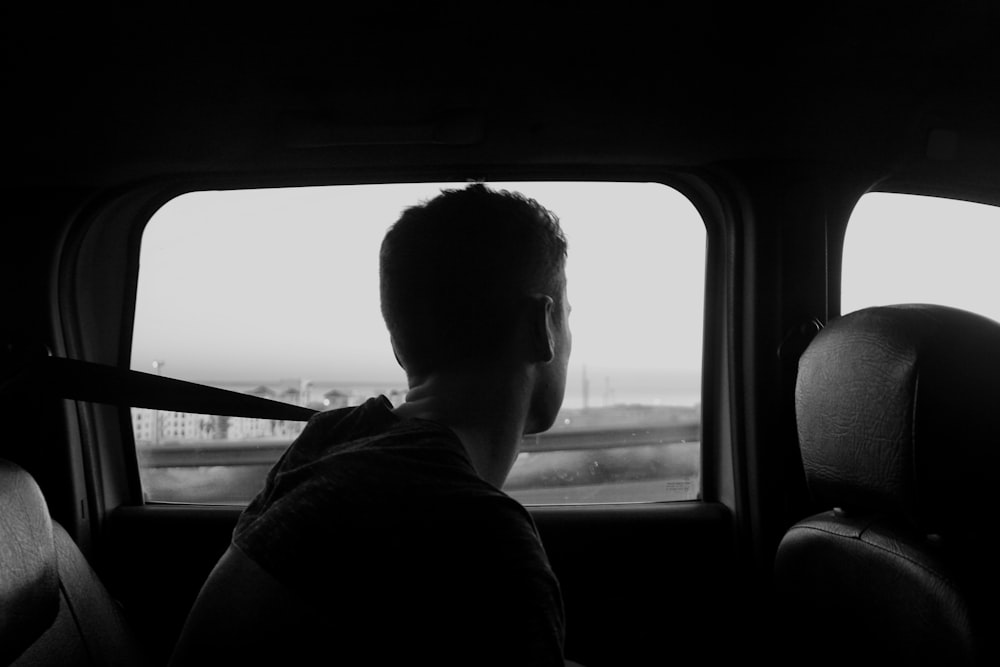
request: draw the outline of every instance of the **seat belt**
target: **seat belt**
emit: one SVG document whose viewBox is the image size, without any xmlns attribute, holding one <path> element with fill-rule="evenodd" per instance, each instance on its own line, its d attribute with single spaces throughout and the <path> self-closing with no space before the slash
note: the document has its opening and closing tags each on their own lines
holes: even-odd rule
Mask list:
<svg viewBox="0 0 1000 667">
<path fill-rule="evenodd" d="M 311 409 L 242 393 L 92 362 L 50 356 L 44 348 L 35 348 L 29 351 L 6 342 L 0 348 L 0 400 L 10 393 L 30 390 L 53 397 L 128 407 L 141 407 L 169 411 L 306 422 L 316 411 Z"/>
</svg>

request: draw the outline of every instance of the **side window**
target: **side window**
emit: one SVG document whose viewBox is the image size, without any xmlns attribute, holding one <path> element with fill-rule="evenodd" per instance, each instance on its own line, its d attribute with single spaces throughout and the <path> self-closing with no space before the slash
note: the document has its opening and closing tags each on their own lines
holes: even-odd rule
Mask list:
<svg viewBox="0 0 1000 667">
<path fill-rule="evenodd" d="M 854 209 L 847 228 L 842 269 L 842 312 L 846 313 L 870 306 L 900 303 L 932 303 L 957 307 L 1000 320 L 1000 303 L 995 296 L 997 250 L 1000 246 L 1000 207 L 938 197 L 879 192 L 864 195 Z"/>
<path fill-rule="evenodd" d="M 432 197 L 455 184 L 393 184 L 188 193 L 169 202 L 150 219 L 142 239 L 131 368 L 323 410 L 353 406 L 382 393 L 397 405 L 405 399 L 406 379 L 394 358 L 379 310 L 378 250 L 383 234 L 404 208 Z M 705 227 L 693 204 L 677 191 L 659 183 L 490 183 L 531 196 L 558 215 L 569 242 L 568 291 L 572 307 L 573 348 L 564 404 L 555 424 L 547 433 L 527 437 L 504 489 L 526 504 L 551 504 L 693 500 L 700 495 L 700 416 Z M 243 504 L 257 492 L 268 469 L 303 428 L 304 422 L 178 413 L 133 407 L 132 420 L 144 494 L 148 501 Z"/>
</svg>

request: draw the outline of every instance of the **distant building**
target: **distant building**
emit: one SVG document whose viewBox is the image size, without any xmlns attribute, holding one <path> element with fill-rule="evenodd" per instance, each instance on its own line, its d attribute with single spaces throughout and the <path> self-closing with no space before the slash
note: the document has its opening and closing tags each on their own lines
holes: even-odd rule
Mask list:
<svg viewBox="0 0 1000 667">
<path fill-rule="evenodd" d="M 294 405 L 301 405 L 301 397 L 302 399 L 301 391 L 296 387 L 288 387 L 277 395 L 277 400 Z"/>
<path fill-rule="evenodd" d="M 304 428 L 305 422 L 244 417 L 232 417 L 229 422 L 228 440 L 274 439 L 294 439 Z M 277 392 L 266 386 L 261 385 L 245 393 L 272 400 L 276 400 L 295 405 L 299 405 L 301 396 L 300 389 L 296 387 L 289 387 Z"/>
<path fill-rule="evenodd" d="M 349 394 L 337 389 L 332 389 L 324 394 L 324 399 L 323 404 L 326 409 L 331 410 L 346 407 L 349 405 L 351 397 Z"/>
<path fill-rule="evenodd" d="M 164 444 L 183 441 L 211 439 L 212 421 L 211 416 L 145 408 L 131 408 L 134 437 L 138 444 Z"/>
<path fill-rule="evenodd" d="M 178 443 L 217 440 L 295 439 L 306 425 L 303 421 L 192 414 L 142 408 L 131 408 L 132 421 L 136 442 L 142 445 L 166 445 Z M 374 394 L 368 391 L 352 391 L 335 388 L 323 393 L 322 402 L 311 400 L 312 381 L 285 381 L 276 386 L 260 385 L 244 392 L 249 395 L 321 411 L 358 405 Z M 403 404 L 407 390 L 396 388 L 385 392 L 393 407 Z"/>
<path fill-rule="evenodd" d="M 275 396 L 275 392 L 268 387 L 263 385 L 260 385 L 246 392 L 247 394 L 256 396 L 264 398 L 273 399 Z"/>
</svg>

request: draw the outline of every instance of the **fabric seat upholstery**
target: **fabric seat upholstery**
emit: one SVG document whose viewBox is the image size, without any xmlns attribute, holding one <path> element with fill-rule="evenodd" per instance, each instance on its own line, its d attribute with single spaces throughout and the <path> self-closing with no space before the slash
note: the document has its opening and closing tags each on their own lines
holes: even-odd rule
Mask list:
<svg viewBox="0 0 1000 667">
<path fill-rule="evenodd" d="M 43 495 L 32 477 L 16 464 L 0 459 L 0 664 L 25 665 L 146 665 L 145 656 L 128 629 L 122 613 L 67 532 L 50 518 Z"/>
<path fill-rule="evenodd" d="M 796 639 L 796 654 L 826 664 L 890 662 L 900 664 L 994 664 L 998 568 L 992 516 L 1000 481 L 1000 324 L 974 314 L 942 306 L 906 305 L 865 309 L 836 320 L 817 335 L 800 360 L 796 391 L 796 417 L 803 463 L 811 495 L 823 512 L 799 522 L 787 532 L 776 553 L 775 582 L 784 622 Z"/>
<path fill-rule="evenodd" d="M 51 521 L 41 491 L 26 472 L 3 461 L 0 465 L 0 663 L 8 664 L 53 623 L 59 608 L 59 582 Z"/>
</svg>

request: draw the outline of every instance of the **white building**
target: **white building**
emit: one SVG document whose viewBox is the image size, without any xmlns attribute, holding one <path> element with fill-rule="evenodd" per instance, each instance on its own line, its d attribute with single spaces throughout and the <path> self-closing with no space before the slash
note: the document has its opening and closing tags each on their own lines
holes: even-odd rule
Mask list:
<svg viewBox="0 0 1000 667">
<path fill-rule="evenodd" d="M 198 414 L 140 408 L 131 408 L 131 414 L 135 439 L 138 444 L 163 444 L 175 442 L 212 439 L 212 417 Z"/>
<path fill-rule="evenodd" d="M 228 440 L 284 439 L 290 441 L 299 435 L 305 426 L 305 422 L 290 420 L 278 420 L 242 417 L 222 417 L 143 408 L 132 408 L 131 412 L 134 435 L 137 444 L 147 445 L 185 443 L 223 439 Z M 315 409 L 326 410 L 355 405 L 363 401 L 369 394 L 333 389 L 324 394 L 322 404 L 310 403 L 311 382 L 306 381 L 293 384 L 283 384 L 274 388 L 262 384 L 244 393 L 294 405 L 306 405 Z M 393 405 L 397 405 L 403 401 L 406 391 L 399 389 L 388 393 Z"/>
</svg>

